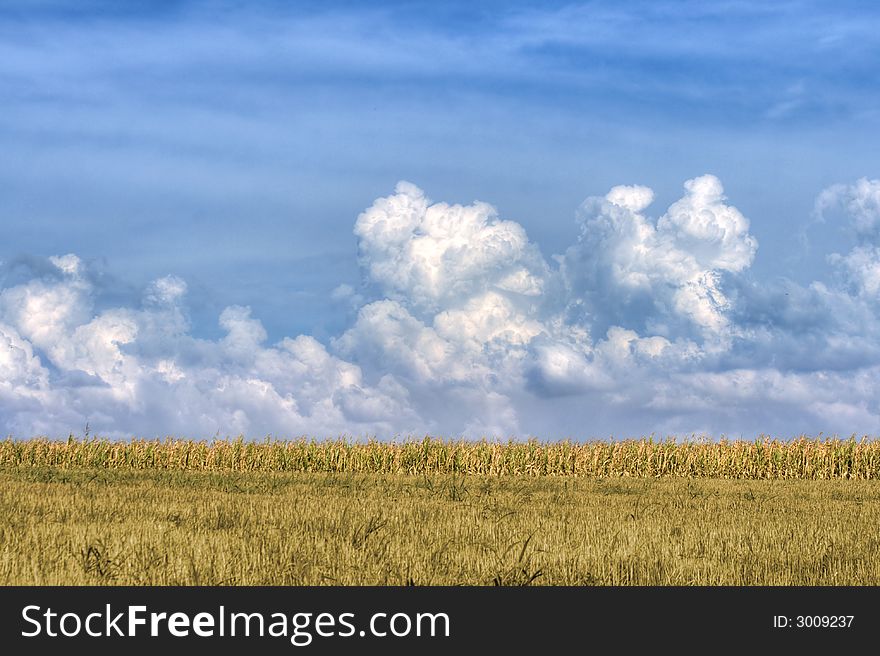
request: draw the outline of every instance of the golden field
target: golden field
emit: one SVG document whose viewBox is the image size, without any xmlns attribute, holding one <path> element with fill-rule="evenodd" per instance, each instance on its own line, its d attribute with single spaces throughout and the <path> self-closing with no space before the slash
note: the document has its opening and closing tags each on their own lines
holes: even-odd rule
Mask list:
<svg viewBox="0 0 880 656">
<path fill-rule="evenodd" d="M 71 441 L 0 441 L 0 584 L 269 585 L 879 585 L 880 577 L 880 446 L 870 440 L 803 440 L 790 441 L 716 442 L 633 441 L 577 443 L 420 441 L 400 443 L 296 442 Z"/>
<path fill-rule="evenodd" d="M 426 437 L 419 441 L 389 442 L 314 441 L 310 440 L 247 442 L 240 438 L 231 441 L 151 440 L 113 441 L 99 439 L 56 441 L 44 439 L 0 441 L 0 466 L 38 466 L 140 470 L 401 474 L 411 475 L 448 474 L 506 476 L 670 477 L 699 478 L 813 480 L 846 479 L 872 480 L 880 477 L 880 441 L 800 438 L 789 442 L 764 438 L 753 441 L 655 441 L 651 439 L 578 443 L 569 441 L 542 443 L 536 440 L 500 442 L 445 441 Z"/>
</svg>

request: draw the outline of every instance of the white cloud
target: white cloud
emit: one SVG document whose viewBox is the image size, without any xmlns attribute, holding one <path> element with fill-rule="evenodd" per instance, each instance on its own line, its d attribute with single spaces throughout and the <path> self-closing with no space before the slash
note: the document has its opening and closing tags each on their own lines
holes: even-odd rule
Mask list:
<svg viewBox="0 0 880 656">
<path fill-rule="evenodd" d="M 48 372 L 41 364 L 39 358 L 35 356 L 32 345 L 18 334 L 12 327 L 0 323 L 0 384 L 7 392 L 45 389 L 48 385 Z"/>
<path fill-rule="evenodd" d="M 379 199 L 357 218 L 354 231 L 359 240 L 360 261 L 369 277 L 392 299 L 404 302 L 417 310 L 432 311 L 456 306 L 464 299 L 495 289 L 525 296 L 538 296 L 543 290 L 547 267 L 536 246 L 529 241 L 523 228 L 515 222 L 500 220 L 492 206 L 479 202 L 466 206 L 430 202 L 419 188 L 409 183 L 400 182 L 392 196 Z"/>
<path fill-rule="evenodd" d="M 822 191 L 815 201 L 815 213 L 818 219 L 824 221 L 831 219 L 848 223 L 857 236 L 876 244 L 880 236 L 880 180 L 862 178 L 853 184 L 836 184 Z"/>
<path fill-rule="evenodd" d="M 528 375 L 529 387 L 536 393 L 543 396 L 561 396 L 587 393 L 609 389 L 614 386 L 614 380 L 598 362 L 592 361 L 588 355 L 567 343 L 555 341 L 537 344 L 533 350 L 533 358 Z"/>
<path fill-rule="evenodd" d="M 380 199 L 358 217 L 355 228 L 367 289 L 379 295 L 365 300 L 349 285 L 341 284 L 330 297 L 359 306 L 355 322 L 327 345 L 305 334 L 270 343 L 266 329 L 247 307 L 230 306 L 219 314 L 223 336 L 210 341 L 192 336 L 186 314 L 186 282 L 172 275 L 149 283 L 139 306 L 102 309 L 87 265 L 74 255 L 49 258 L 28 281 L 0 290 L 0 419 L 18 434 L 65 434 L 89 423 L 97 433 L 112 435 L 314 435 L 404 434 L 586 436 L 694 431 L 875 432 L 880 413 L 880 356 L 876 298 L 880 288 L 880 246 L 869 242 L 876 211 L 873 181 L 823 191 L 816 206 L 845 212 L 860 240 L 848 254 L 829 256 L 843 276 L 844 285 L 759 285 L 740 276 L 752 264 L 757 246 L 745 217 L 726 201 L 719 179 L 708 175 L 685 182 L 685 194 L 655 221 L 645 214 L 655 195 L 648 187 L 620 186 L 583 203 L 578 242 L 548 265 L 521 225 L 500 219 L 490 205 L 431 203 L 416 186 L 401 182 L 393 195 Z"/>
<path fill-rule="evenodd" d="M 174 275 L 169 275 L 152 282 L 149 286 L 144 297 L 147 303 L 162 305 L 175 303 L 181 300 L 185 295 L 187 291 L 187 286 L 184 280 Z"/>
<path fill-rule="evenodd" d="M 725 337 L 730 325 L 726 313 L 730 306 L 721 286 L 722 273 L 738 273 L 751 265 L 758 243 L 748 232 L 749 222 L 735 207 L 726 204 L 720 181 L 715 176 L 706 175 L 685 182 L 685 196 L 673 203 L 656 224 L 642 213 L 653 201 L 653 191 L 644 187 L 615 187 L 606 196 L 587 198 L 581 209 L 581 233 L 577 244 L 568 249 L 563 260 L 563 271 L 572 299 L 585 301 L 588 315 L 597 316 L 611 312 L 611 320 L 627 325 L 632 313 L 655 332 L 671 335 L 680 329 L 682 319 L 697 327 L 705 339 L 717 341 Z"/>
<path fill-rule="evenodd" d="M 87 321 L 91 317 L 92 303 L 87 293 L 88 283 L 80 277 L 82 262 L 72 254 L 62 257 L 54 257 L 49 260 L 65 276 L 59 281 L 35 279 L 25 284 L 3 290 L 0 294 L 0 316 L 17 329 L 22 336 L 37 347 L 50 349 L 74 327 Z"/>
<path fill-rule="evenodd" d="M 304 335 L 265 347 L 266 331 L 246 307 L 229 307 L 221 313 L 220 324 L 227 334 L 215 342 L 190 337 L 178 306 L 186 286 L 173 276 L 155 281 L 146 289 L 144 310 L 118 308 L 91 315 L 93 288 L 81 275 L 80 268 L 69 266 L 60 279 L 35 280 L 2 291 L 0 334 L 0 416 L 19 431 L 64 434 L 89 422 L 95 430 L 114 435 L 143 434 L 236 434 L 333 435 L 347 432 L 388 433 L 400 425 L 418 426 L 419 420 L 406 404 L 406 390 L 389 377 L 372 386 L 364 383 L 360 368 L 329 354 L 322 344 Z"/>
<path fill-rule="evenodd" d="M 334 347 L 344 356 L 356 358 L 376 369 L 384 368 L 397 373 L 409 381 L 415 383 L 436 383 L 465 382 L 472 379 L 477 372 L 461 351 L 459 345 L 443 338 L 431 327 L 427 326 L 411 314 L 398 301 L 384 300 L 365 305 L 360 311 L 356 323 L 338 339 L 334 341 Z"/>
<path fill-rule="evenodd" d="M 852 285 L 858 295 L 875 302 L 880 301 L 880 247 L 874 246 L 856 246 L 849 253 L 842 255 L 836 253 L 829 255 L 828 259 L 833 264 L 838 266 L 843 272 L 847 281 Z"/>
<path fill-rule="evenodd" d="M 757 241 L 748 232 L 750 222 L 734 207 L 726 204 L 722 185 L 719 179 L 711 175 L 705 175 L 688 181 L 684 185 L 686 192 L 685 196 L 673 204 L 657 222 L 658 233 L 662 236 L 669 236 L 678 250 L 685 252 L 695 260 L 701 269 L 739 272 L 751 265 L 757 248 Z"/>
<path fill-rule="evenodd" d="M 815 215 L 819 221 L 833 220 L 842 224 L 855 235 L 858 242 L 848 254 L 831 253 L 827 260 L 837 267 L 850 289 L 865 300 L 876 302 L 880 299 L 880 181 L 863 178 L 852 184 L 836 184 L 822 191 L 815 201 Z"/>
</svg>

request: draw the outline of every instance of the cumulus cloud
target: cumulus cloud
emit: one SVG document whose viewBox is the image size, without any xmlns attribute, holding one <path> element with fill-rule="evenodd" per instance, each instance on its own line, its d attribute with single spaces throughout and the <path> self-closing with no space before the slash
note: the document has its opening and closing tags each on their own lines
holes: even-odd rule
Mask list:
<svg viewBox="0 0 880 656">
<path fill-rule="evenodd" d="M 184 280 L 174 275 L 169 275 L 152 282 L 147 289 L 144 298 L 145 302 L 157 305 L 162 305 L 173 304 L 182 298 L 187 293 L 187 286 Z"/>
<path fill-rule="evenodd" d="M 823 221 L 832 220 L 846 222 L 859 238 L 876 244 L 880 237 L 880 180 L 863 178 L 852 184 L 836 184 L 822 191 L 818 196 L 815 203 L 815 213 L 818 219 Z"/>
<path fill-rule="evenodd" d="M 86 425 L 109 436 L 150 435 L 377 435 L 420 434 L 575 437 L 658 432 L 875 432 L 880 416 L 880 336 L 877 321 L 880 263 L 877 181 L 862 180 L 822 191 L 815 204 L 824 221 L 838 213 L 854 236 L 849 253 L 828 255 L 840 275 L 804 286 L 787 281 L 757 282 L 745 276 L 758 251 L 746 217 L 727 200 L 720 180 L 709 174 L 685 181 L 683 195 L 655 219 L 648 215 L 655 193 L 645 186 L 618 186 L 586 200 L 580 208 L 578 241 L 548 263 L 521 225 L 504 219 L 488 204 L 453 205 L 431 201 L 419 187 L 403 182 L 357 217 L 354 230 L 365 280 L 359 291 L 342 282 L 330 296 L 358 311 L 349 327 L 325 344 L 306 334 L 271 342 L 261 321 L 245 306 L 226 307 L 217 318 L 223 336 L 211 340 L 194 337 L 187 315 L 187 284 L 172 274 L 148 283 L 139 304 L 104 309 L 88 265 L 73 254 L 28 261 L 29 277 L 8 280 L 0 290 L 0 416 L 11 433 L 62 435 Z"/>
<path fill-rule="evenodd" d="M 358 217 L 354 231 L 359 240 L 360 261 L 368 275 L 391 298 L 404 301 L 417 309 L 430 311 L 453 305 L 461 299 L 494 289 L 530 297 L 542 294 L 547 267 L 537 247 L 529 241 L 524 229 L 516 222 L 500 220 L 493 206 L 479 202 L 468 206 L 431 203 L 420 189 L 411 183 L 400 182 L 394 195 L 380 199 Z"/>
<path fill-rule="evenodd" d="M 170 276 L 154 281 L 145 289 L 143 309 L 117 308 L 92 314 L 94 288 L 82 275 L 82 262 L 69 256 L 50 260 L 62 276 L 36 280 L 6 289 L 0 295 L 2 318 L 0 325 L 0 367 L 3 419 L 18 431 L 57 434 L 81 428 L 86 422 L 108 435 L 183 433 L 189 435 L 238 434 L 386 434 L 402 426 L 417 427 L 420 422 L 406 402 L 406 390 L 389 379 L 374 385 L 365 384 L 360 368 L 329 354 L 324 346 L 309 336 L 298 336 L 267 347 L 264 326 L 244 307 L 228 307 L 218 318 L 225 335 L 214 342 L 190 337 L 180 306 L 187 289 L 184 281 Z"/>
<path fill-rule="evenodd" d="M 880 247 L 874 246 L 857 246 L 845 255 L 834 253 L 828 256 L 829 261 L 840 269 L 856 293 L 867 300 L 880 301 Z"/>
<path fill-rule="evenodd" d="M 0 385 L 9 396 L 16 392 L 35 392 L 48 387 L 48 372 L 42 365 L 39 358 L 34 353 L 33 346 L 27 341 L 13 328 L 7 325 L 0 324 Z"/>
<path fill-rule="evenodd" d="M 694 327 L 703 338 L 716 341 L 726 335 L 730 327 L 727 315 L 730 303 L 722 288 L 723 274 L 741 272 L 751 264 L 758 244 L 748 232 L 749 222 L 735 207 L 726 204 L 721 182 L 710 174 L 685 182 L 685 196 L 675 202 L 655 223 L 643 213 L 653 201 L 653 190 L 637 186 L 617 186 L 603 197 L 589 197 L 580 209 L 581 230 L 578 243 L 566 251 L 562 270 L 574 308 L 605 327 L 616 324 L 666 335 L 688 332 L 688 327 Z"/>
<path fill-rule="evenodd" d="M 828 255 L 828 261 L 836 266 L 844 281 L 853 293 L 870 302 L 880 301 L 880 180 L 863 178 L 852 184 L 836 184 L 822 191 L 817 198 L 815 205 L 815 215 L 821 221 L 832 220 L 841 224 L 855 236 L 858 244 L 847 254 L 834 253 Z"/>
</svg>

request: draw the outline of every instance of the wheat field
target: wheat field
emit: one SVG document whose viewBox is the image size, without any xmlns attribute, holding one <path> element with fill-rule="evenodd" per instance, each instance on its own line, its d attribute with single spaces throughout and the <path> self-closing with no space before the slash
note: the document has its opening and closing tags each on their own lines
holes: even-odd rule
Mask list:
<svg viewBox="0 0 880 656">
<path fill-rule="evenodd" d="M 402 443 L 193 441 L 7 440 L 0 445 L 0 584 L 240 585 L 880 585 L 880 448 L 871 440 L 800 440 L 792 441 L 720 442 L 631 441 L 583 443 L 410 441 Z"/>
</svg>

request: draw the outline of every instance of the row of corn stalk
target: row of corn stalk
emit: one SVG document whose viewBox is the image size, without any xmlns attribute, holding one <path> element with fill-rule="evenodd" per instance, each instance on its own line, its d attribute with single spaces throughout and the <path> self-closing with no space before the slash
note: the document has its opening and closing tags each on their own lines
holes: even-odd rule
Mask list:
<svg viewBox="0 0 880 656">
<path fill-rule="evenodd" d="M 667 440 L 641 439 L 637 440 L 578 442 L 565 441 L 545 443 L 535 440 L 506 442 L 424 439 L 399 442 L 331 440 L 327 441 L 304 440 L 251 442 L 240 439 L 208 442 L 176 439 L 116 441 L 101 439 L 70 439 L 65 442 L 40 438 L 25 440 L 6 439 L 0 442 L 0 466 L 48 466 L 67 469 L 88 468 L 151 470 L 376 473 L 389 474 L 453 474 L 615 477 L 704 477 L 734 479 L 880 479 L 880 440 L 860 439 L 810 439 L 781 440 L 762 437 L 754 441 Z"/>
</svg>

